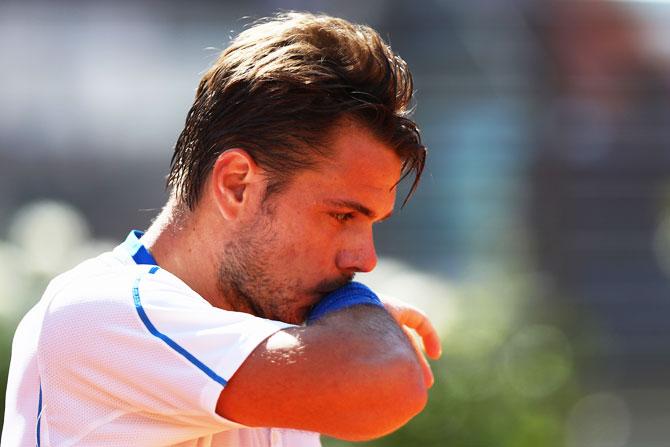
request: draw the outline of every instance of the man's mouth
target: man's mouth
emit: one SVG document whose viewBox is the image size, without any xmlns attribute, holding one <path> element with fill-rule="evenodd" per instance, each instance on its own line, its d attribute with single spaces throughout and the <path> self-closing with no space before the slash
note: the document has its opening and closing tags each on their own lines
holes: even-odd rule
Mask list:
<svg viewBox="0 0 670 447">
<path fill-rule="evenodd" d="M 354 277 L 354 273 L 350 275 L 346 276 L 335 279 L 322 281 L 316 288 L 316 293 L 320 295 L 319 299 L 328 294 L 342 287 L 352 281 Z"/>
</svg>

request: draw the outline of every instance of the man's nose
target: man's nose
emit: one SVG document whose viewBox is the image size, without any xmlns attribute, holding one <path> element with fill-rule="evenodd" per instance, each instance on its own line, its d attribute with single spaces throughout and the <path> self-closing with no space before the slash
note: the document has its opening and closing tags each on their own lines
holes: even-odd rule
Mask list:
<svg viewBox="0 0 670 447">
<path fill-rule="evenodd" d="M 367 236 L 356 241 L 348 247 L 346 247 L 339 252 L 337 258 L 337 265 L 340 270 L 348 272 L 369 272 L 373 270 L 377 264 L 377 256 L 373 238 L 371 233 Z"/>
</svg>

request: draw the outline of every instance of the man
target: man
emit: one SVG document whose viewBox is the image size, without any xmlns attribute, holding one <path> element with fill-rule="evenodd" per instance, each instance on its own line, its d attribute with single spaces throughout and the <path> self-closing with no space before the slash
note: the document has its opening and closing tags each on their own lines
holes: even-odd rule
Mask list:
<svg viewBox="0 0 670 447">
<path fill-rule="evenodd" d="M 383 436 L 404 424 L 424 407 L 432 378 L 428 364 L 403 331 L 413 327 L 422 336 L 427 353 L 437 358 L 440 348 L 436 333 L 422 312 L 398 302 L 381 303 L 373 292 L 352 280 L 354 273 L 371 271 L 377 264 L 371 226 L 392 215 L 396 185 L 403 176 L 415 172 L 415 188 L 426 156 L 415 126 L 406 116 L 412 93 L 411 77 L 406 66 L 371 29 L 326 16 L 291 13 L 260 23 L 240 34 L 204 76 L 174 152 L 169 180 L 171 199 L 145 235 L 134 230 L 122 245 L 54 279 L 38 304 L 24 318 L 15 334 L 2 445 L 217 446 L 319 446 L 319 432 L 351 441 Z"/>
</svg>

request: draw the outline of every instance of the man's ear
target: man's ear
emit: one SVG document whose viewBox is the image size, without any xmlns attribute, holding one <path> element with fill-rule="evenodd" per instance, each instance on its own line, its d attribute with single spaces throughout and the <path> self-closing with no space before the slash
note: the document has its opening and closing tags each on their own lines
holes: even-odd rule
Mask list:
<svg viewBox="0 0 670 447">
<path fill-rule="evenodd" d="M 258 188 L 259 168 L 249 154 L 244 149 L 229 149 L 220 154 L 213 166 L 210 181 L 213 196 L 222 215 L 225 219 L 232 220 L 237 217 L 242 207 L 249 203 L 250 195 Z"/>
</svg>

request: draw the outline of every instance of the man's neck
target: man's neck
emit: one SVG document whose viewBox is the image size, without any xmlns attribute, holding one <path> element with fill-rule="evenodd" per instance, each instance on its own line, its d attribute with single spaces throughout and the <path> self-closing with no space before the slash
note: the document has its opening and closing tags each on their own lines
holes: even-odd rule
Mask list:
<svg viewBox="0 0 670 447">
<path fill-rule="evenodd" d="M 160 267 L 168 271 L 179 278 L 197 293 L 214 306 L 222 309 L 233 310 L 217 286 L 216 278 L 219 276 L 217 270 L 219 261 L 216 256 L 216 248 L 206 236 L 199 231 L 198 215 L 189 211 L 181 211 L 176 208 L 174 201 L 170 200 L 163 209 L 142 238 L 142 243 L 151 253 Z"/>
</svg>

